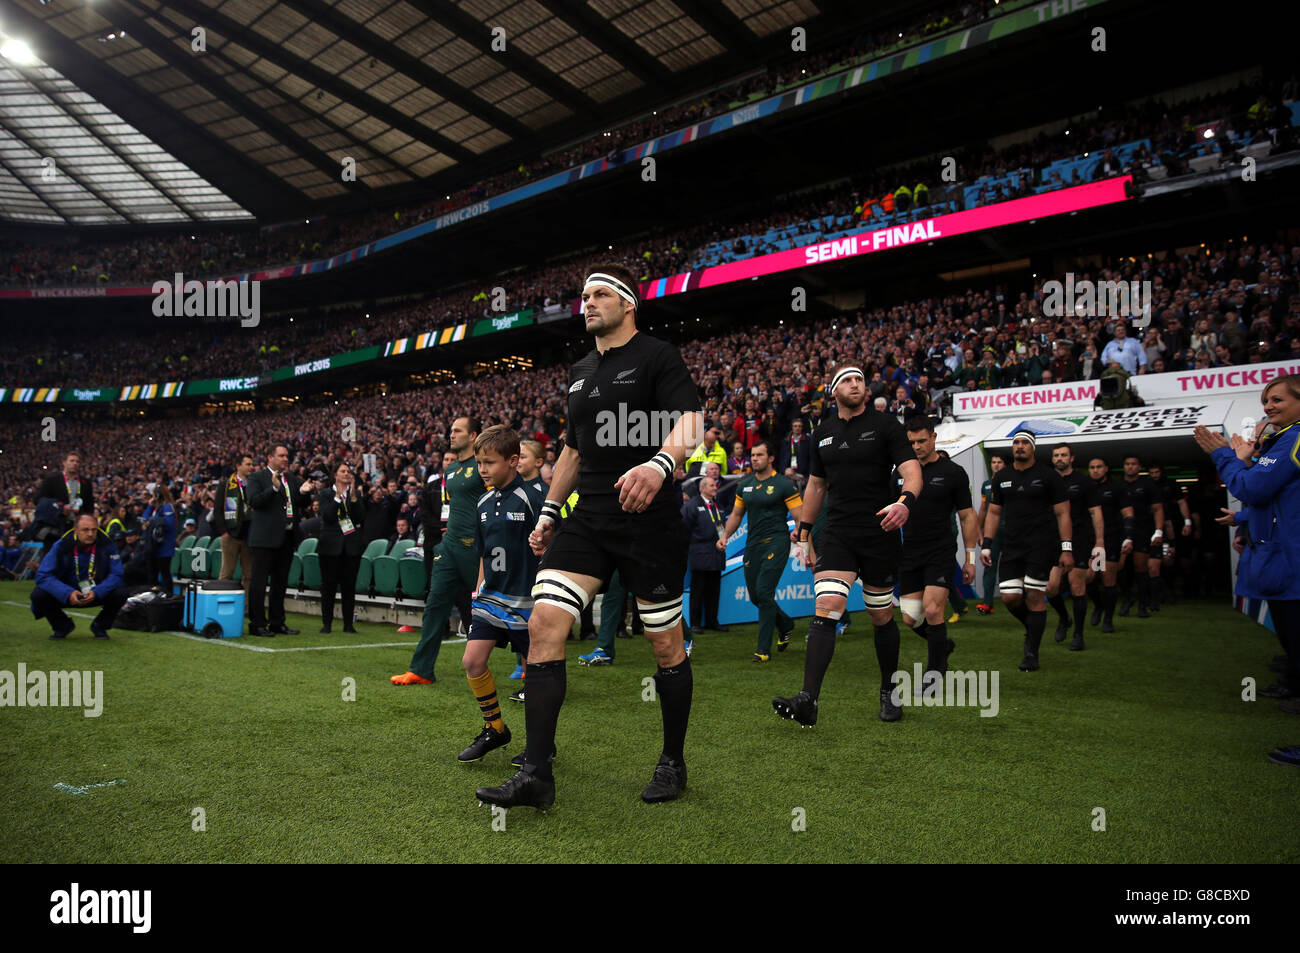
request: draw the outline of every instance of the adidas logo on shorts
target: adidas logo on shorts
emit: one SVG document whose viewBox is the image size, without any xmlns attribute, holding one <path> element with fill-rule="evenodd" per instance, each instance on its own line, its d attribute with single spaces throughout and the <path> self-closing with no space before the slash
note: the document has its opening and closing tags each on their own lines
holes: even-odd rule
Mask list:
<svg viewBox="0 0 1300 953">
<path fill-rule="evenodd" d="M 657 596 L 664 596 L 668 594 L 667 588 L 664 584 L 660 584 L 652 591 L 652 595 Z"/>
</svg>

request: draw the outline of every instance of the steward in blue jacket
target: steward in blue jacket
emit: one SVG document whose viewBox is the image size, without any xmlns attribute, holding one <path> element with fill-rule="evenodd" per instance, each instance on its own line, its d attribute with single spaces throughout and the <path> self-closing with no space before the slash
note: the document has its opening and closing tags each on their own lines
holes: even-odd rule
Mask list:
<svg viewBox="0 0 1300 953">
<path fill-rule="evenodd" d="M 116 548 L 107 535 L 100 531 L 94 516 L 83 514 L 78 517 L 75 528 L 67 532 L 46 554 L 36 574 L 36 586 L 31 597 L 31 608 L 36 619 L 47 618 L 53 628 L 52 640 L 64 639 L 76 626 L 64 609 L 85 609 L 95 606 L 103 607 L 89 626 L 95 638 L 106 639 L 118 612 L 126 600 L 122 563 Z"/>
<path fill-rule="evenodd" d="M 1236 524 L 1248 527 L 1248 542 L 1240 560 L 1235 591 L 1238 595 L 1275 601 L 1300 600 L 1300 457 L 1300 422 L 1265 438 L 1255 453 L 1256 461 L 1249 467 L 1239 459 L 1231 447 L 1221 447 L 1211 452 L 1211 457 L 1230 493 L 1242 501 L 1244 507 L 1236 516 Z"/>
</svg>

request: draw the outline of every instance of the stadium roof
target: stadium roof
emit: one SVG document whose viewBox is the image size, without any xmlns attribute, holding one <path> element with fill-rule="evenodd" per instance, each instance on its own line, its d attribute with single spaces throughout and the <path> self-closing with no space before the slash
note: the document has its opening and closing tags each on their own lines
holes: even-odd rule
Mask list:
<svg viewBox="0 0 1300 953">
<path fill-rule="evenodd" d="M 432 194 L 421 182 L 447 169 L 459 173 L 438 186 L 463 184 L 616 124 L 640 112 L 758 67 L 789 48 L 789 27 L 805 23 L 821 42 L 840 42 L 856 26 L 898 13 L 902 0 L 866 10 L 847 0 L 244 0 L 20 0 L 8 6 L 0 32 L 25 40 L 38 59 L 31 67 L 2 58 L 4 217 L 33 221 L 106 222 L 184 221 L 254 215 L 265 220 L 289 208 L 322 210 L 371 202 L 377 190 Z M 58 193 L 33 180 L 32 159 L 61 153 L 68 176 Z M 357 160 L 357 182 L 342 181 L 343 158 Z M 493 30 L 504 30 L 505 50 L 493 50 Z"/>
</svg>

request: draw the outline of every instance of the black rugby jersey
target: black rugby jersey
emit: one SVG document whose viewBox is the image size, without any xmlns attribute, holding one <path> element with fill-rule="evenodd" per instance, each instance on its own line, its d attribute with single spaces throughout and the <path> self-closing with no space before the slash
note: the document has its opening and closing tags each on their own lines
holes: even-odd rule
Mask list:
<svg viewBox="0 0 1300 953">
<path fill-rule="evenodd" d="M 904 552 L 941 547 L 954 551 L 956 544 L 952 516 L 953 512 L 973 508 L 968 474 L 961 466 L 948 459 L 937 457 L 922 467 L 922 490 L 913 506 L 908 520 L 902 529 Z"/>
<path fill-rule="evenodd" d="M 846 421 L 837 412 L 814 429 L 811 455 L 811 475 L 826 479 L 831 498 L 828 519 L 838 527 L 852 526 L 881 532 L 877 512 L 897 500 L 899 495 L 891 474 L 896 465 L 916 458 L 903 426 L 896 417 L 867 407 L 865 411 Z"/>
<path fill-rule="evenodd" d="M 660 450 L 680 416 L 701 410 L 696 387 L 676 346 L 638 331 L 625 345 L 609 349 L 603 354 L 594 349 L 570 370 L 568 389 L 568 442 L 580 455 L 578 482 L 579 506 L 584 514 L 631 516 L 662 515 L 661 507 L 678 508 L 671 478 L 666 479 L 647 513 L 626 514 L 619 505 L 615 482 L 630 469 L 649 460 Z"/>
<path fill-rule="evenodd" d="M 1070 505 L 1070 512 L 1072 524 L 1072 532 L 1077 536 L 1081 533 L 1086 535 L 1094 533 L 1090 511 L 1091 507 L 1101 505 L 1095 490 L 1095 484 L 1087 474 L 1076 468 L 1067 476 L 1061 476 L 1057 470 L 1058 476 L 1065 485 Z"/>
<path fill-rule="evenodd" d="M 1019 470 L 1014 466 L 1005 467 L 994 479 L 990 502 L 1002 506 L 1000 526 L 1004 528 L 1004 546 L 1036 544 L 1057 539 L 1058 527 L 1054 506 L 1069 500 L 1065 483 L 1053 469 L 1036 461 L 1029 469 Z"/>
<path fill-rule="evenodd" d="M 1138 536 L 1151 536 L 1155 530 L 1152 506 L 1157 503 L 1162 502 L 1159 488 L 1149 476 L 1141 475 L 1132 481 L 1124 480 L 1129 499 L 1129 505 L 1133 506 Z"/>
<path fill-rule="evenodd" d="M 1104 528 L 1107 533 L 1121 532 L 1123 520 L 1122 508 L 1132 505 L 1129 500 L 1127 486 L 1121 478 L 1108 477 L 1101 481 L 1094 481 L 1094 491 L 1102 509 Z"/>
<path fill-rule="evenodd" d="M 1178 501 L 1184 498 L 1186 494 L 1183 486 L 1171 478 L 1163 476 L 1160 481 L 1155 482 L 1158 492 L 1157 500 L 1164 504 L 1164 520 L 1177 522 L 1182 517 L 1178 507 Z"/>
</svg>

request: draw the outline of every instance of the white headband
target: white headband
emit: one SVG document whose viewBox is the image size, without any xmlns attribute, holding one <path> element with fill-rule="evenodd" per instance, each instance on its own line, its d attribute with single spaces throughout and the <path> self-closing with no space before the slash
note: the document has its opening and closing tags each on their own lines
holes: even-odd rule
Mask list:
<svg viewBox="0 0 1300 953">
<path fill-rule="evenodd" d="M 1013 441 L 1018 438 L 1023 438 L 1028 440 L 1032 446 L 1036 448 L 1036 435 L 1028 430 L 1019 430 L 1013 434 L 1012 439 Z"/>
<path fill-rule="evenodd" d="M 605 285 L 614 289 L 620 296 L 631 301 L 634 308 L 638 307 L 638 299 L 636 294 L 623 282 L 617 278 L 604 273 L 592 273 L 586 277 L 583 289 L 584 293 L 594 285 Z"/>
<path fill-rule="evenodd" d="M 853 375 L 861 376 L 865 381 L 865 376 L 860 368 L 849 366 L 840 369 L 833 378 L 830 390 L 830 394 L 833 396 L 836 389 L 841 382 L 846 378 Z"/>
</svg>

